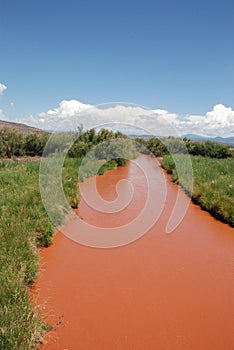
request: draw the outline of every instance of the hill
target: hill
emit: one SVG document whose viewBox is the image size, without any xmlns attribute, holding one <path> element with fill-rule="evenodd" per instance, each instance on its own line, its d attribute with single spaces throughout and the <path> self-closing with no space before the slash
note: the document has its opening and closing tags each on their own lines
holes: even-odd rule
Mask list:
<svg viewBox="0 0 234 350">
<path fill-rule="evenodd" d="M 32 133 L 39 132 L 45 133 L 46 132 L 42 130 L 34 127 L 29 126 L 25 124 L 13 122 L 4 121 L 0 120 L 0 130 L 5 128 L 12 129 L 13 129 L 19 132 L 28 134 Z"/>
</svg>

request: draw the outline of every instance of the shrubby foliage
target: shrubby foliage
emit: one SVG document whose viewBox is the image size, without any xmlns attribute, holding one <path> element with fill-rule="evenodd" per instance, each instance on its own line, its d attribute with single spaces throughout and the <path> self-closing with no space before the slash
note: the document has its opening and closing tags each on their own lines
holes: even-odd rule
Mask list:
<svg viewBox="0 0 234 350">
<path fill-rule="evenodd" d="M 7 128 L 0 129 L 0 157 L 5 158 L 11 158 L 14 156 L 41 156 L 49 137 L 49 134 L 42 132 L 38 132 L 27 134 L 21 133 L 15 130 Z"/>
<path fill-rule="evenodd" d="M 28 134 L 24 139 L 23 145 L 23 149 L 25 153 L 25 155 L 32 156 L 41 156 L 43 152 L 45 146 L 48 140 L 48 134 L 40 133 L 36 133 L 32 134 Z"/>
<path fill-rule="evenodd" d="M 162 156 L 169 153 L 178 154 L 184 154 L 188 153 L 192 155 L 196 155 L 207 156 L 213 158 L 225 158 L 232 157 L 233 153 L 229 146 L 211 141 L 201 142 L 191 140 L 187 138 L 182 139 L 178 138 L 171 137 L 159 139 L 159 138 L 154 137 L 147 140 L 140 138 L 135 139 L 137 140 L 138 144 L 142 145 L 150 152 L 156 156 Z"/>
<path fill-rule="evenodd" d="M 84 131 L 82 124 L 73 132 L 55 133 L 51 139 L 49 134 L 44 132 L 38 132 L 27 134 L 21 133 L 12 129 L 6 128 L 0 130 L 0 157 L 5 158 L 10 158 L 14 156 L 42 156 L 46 144 L 47 144 L 46 151 L 48 153 L 58 151 L 62 151 L 69 147 L 68 156 L 74 158 L 83 158 L 91 148 L 106 141 L 120 138 L 128 140 L 127 136 L 118 131 L 114 133 L 113 131 L 103 128 L 97 132 L 94 128 Z M 182 139 L 173 137 L 164 138 L 160 139 L 156 137 L 145 140 L 142 138 L 136 138 L 137 150 L 143 153 L 151 153 L 158 157 L 166 154 L 173 153 L 197 155 L 206 156 L 213 158 L 225 158 L 232 157 L 233 153 L 229 146 L 210 141 L 203 142 L 193 141 L 187 138 Z M 74 140 L 74 144 L 70 147 L 71 140 Z"/>
<path fill-rule="evenodd" d="M 59 151 L 64 151 L 65 149 L 70 147 L 68 153 L 69 156 L 75 158 L 83 158 L 90 149 L 96 145 L 108 140 L 120 138 L 128 139 L 125 135 L 120 132 L 115 132 L 103 128 L 97 133 L 94 128 L 84 131 L 82 126 L 79 126 L 75 132 L 63 132 L 55 134 L 51 138 L 48 133 L 42 132 L 38 132 L 26 134 L 17 131 L 13 129 L 5 128 L 0 130 L 0 158 L 11 158 L 14 156 L 42 156 L 44 150 L 47 143 L 46 152 L 47 154 Z M 73 144 L 70 148 L 71 140 L 75 140 Z"/>
<path fill-rule="evenodd" d="M 13 156 L 17 156 L 24 155 L 23 142 L 23 135 L 14 130 L 5 128 L 5 129 L 0 130 L 0 156 L 6 158 L 10 158 Z"/>
<path fill-rule="evenodd" d="M 77 131 L 74 135 L 74 143 L 70 149 L 69 150 L 68 155 L 73 158 L 77 157 L 81 157 L 85 156 L 90 149 L 99 144 L 106 142 L 107 140 L 111 140 L 119 138 L 126 139 L 127 139 L 127 136 L 118 131 L 114 133 L 113 131 L 102 128 L 97 134 L 94 128 L 91 129 L 84 132 L 82 126 L 79 126 Z M 106 159 L 104 153 L 102 159 Z"/>
<path fill-rule="evenodd" d="M 193 155 L 197 155 L 206 156 L 213 158 L 220 158 L 218 159 L 232 157 L 232 154 L 228 146 L 211 141 L 201 142 L 193 142 L 189 139 L 185 139 L 185 143 L 188 150 L 189 154 Z"/>
</svg>

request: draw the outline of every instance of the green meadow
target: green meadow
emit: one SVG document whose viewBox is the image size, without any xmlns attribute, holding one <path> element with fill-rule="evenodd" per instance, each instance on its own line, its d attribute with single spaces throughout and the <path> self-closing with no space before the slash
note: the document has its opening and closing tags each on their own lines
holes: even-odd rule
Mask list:
<svg viewBox="0 0 234 350">
<path fill-rule="evenodd" d="M 193 201 L 201 206 L 201 208 L 209 212 L 218 219 L 234 227 L 234 158 L 230 157 L 224 159 L 201 156 L 190 156 L 193 172 L 193 190 L 191 191 L 189 187 L 190 183 L 186 169 L 186 156 L 182 154 L 173 155 L 180 165 L 180 176 L 178 176 L 174 161 L 170 155 L 166 155 L 163 157 L 162 166 L 168 173 L 172 174 L 172 180 L 180 184 L 191 197 Z"/>
</svg>

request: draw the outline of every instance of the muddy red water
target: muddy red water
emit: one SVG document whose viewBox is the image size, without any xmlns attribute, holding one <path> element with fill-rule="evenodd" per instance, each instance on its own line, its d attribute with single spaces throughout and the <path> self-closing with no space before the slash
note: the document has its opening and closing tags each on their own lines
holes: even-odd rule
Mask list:
<svg viewBox="0 0 234 350">
<path fill-rule="evenodd" d="M 55 235 L 52 246 L 41 251 L 41 271 L 35 285 L 37 303 L 43 311 L 45 320 L 53 325 L 54 329 L 45 337 L 41 350 L 155 350 L 230 350 L 234 349 L 234 230 L 228 226 L 217 221 L 197 206 L 190 204 L 184 219 L 172 234 L 165 234 L 165 228 L 176 199 L 178 188 L 166 178 L 166 201 L 162 214 L 157 222 L 144 236 L 132 243 L 118 248 L 106 249 L 91 248 L 78 244 L 60 233 Z M 97 177 L 97 187 L 101 195 L 107 200 L 113 200 L 116 196 L 115 186 L 120 179 L 131 180 L 136 190 L 128 207 L 117 214 L 105 214 L 94 211 L 82 200 L 80 204 L 80 213 L 84 220 L 96 226 L 110 227 L 119 226 L 130 221 L 139 214 L 146 199 L 147 185 L 144 175 L 132 161 L 125 166 L 115 169 Z M 157 172 L 163 173 L 154 160 L 143 156 L 144 165 L 152 176 Z M 155 186 L 160 190 L 163 184 L 155 178 Z M 187 197 L 182 192 L 182 198 L 186 203 Z M 89 179 L 82 186 L 88 187 Z"/>
</svg>

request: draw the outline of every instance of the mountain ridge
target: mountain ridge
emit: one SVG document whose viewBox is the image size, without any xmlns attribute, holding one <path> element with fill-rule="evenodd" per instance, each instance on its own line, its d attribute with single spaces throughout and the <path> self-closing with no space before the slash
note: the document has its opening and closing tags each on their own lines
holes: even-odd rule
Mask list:
<svg viewBox="0 0 234 350">
<path fill-rule="evenodd" d="M 222 137 L 218 136 L 214 137 L 209 137 L 201 136 L 193 134 L 186 134 L 181 137 L 183 138 L 189 138 L 195 141 L 211 141 L 226 144 L 234 145 L 234 137 Z"/>
<path fill-rule="evenodd" d="M 1 120 L 0 121 L 0 130 L 4 129 L 5 128 L 9 129 L 13 129 L 19 132 L 26 133 L 33 133 L 37 132 L 46 133 L 46 131 L 39 129 L 35 127 L 32 127 L 22 123 L 12 122 Z"/>
</svg>

